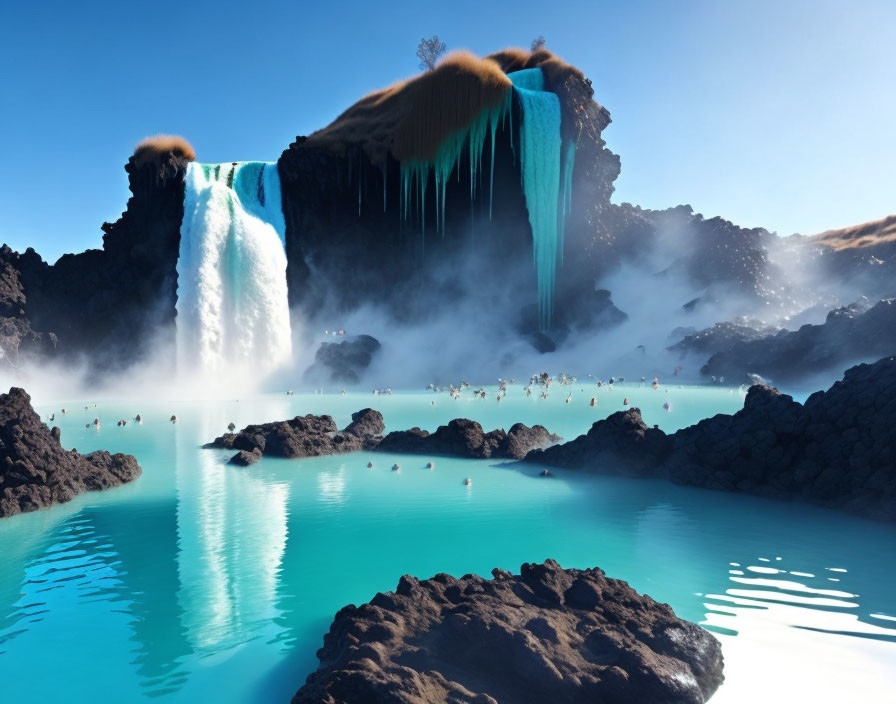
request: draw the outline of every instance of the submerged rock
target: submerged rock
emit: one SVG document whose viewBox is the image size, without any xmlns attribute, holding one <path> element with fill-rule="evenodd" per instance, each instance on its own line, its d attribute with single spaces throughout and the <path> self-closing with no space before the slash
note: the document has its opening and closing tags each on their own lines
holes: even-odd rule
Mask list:
<svg viewBox="0 0 896 704">
<path fill-rule="evenodd" d="M 68 452 L 61 445 L 59 427 L 48 428 L 30 406 L 30 396 L 22 389 L 13 387 L 8 394 L 0 394 L 0 518 L 36 510 L 69 501 L 82 492 L 102 490 L 122 485 L 137 478 L 142 471 L 134 456 L 98 451 L 83 455 L 73 450 Z"/>
<path fill-rule="evenodd" d="M 637 408 L 617 413 L 594 424 L 588 433 L 562 445 L 530 452 L 525 460 L 555 466 L 586 469 L 611 474 L 666 477 L 677 483 L 784 499 L 797 499 L 881 520 L 896 521 L 896 462 L 892 459 L 896 441 L 896 358 L 890 357 L 851 368 L 827 392 L 816 392 L 802 405 L 770 386 L 754 385 L 748 390 L 743 409 L 732 415 L 720 414 L 670 435 L 645 425 Z"/>
<path fill-rule="evenodd" d="M 706 630 L 676 617 L 671 608 L 633 590 L 627 583 L 606 577 L 601 569 L 565 570 L 551 559 L 542 564 L 522 564 L 519 577 L 495 568 L 492 580 L 469 574 L 459 580 L 443 573 L 424 581 L 408 576 L 402 577 L 395 592 L 377 594 L 368 604 L 346 606 L 338 612 L 318 654 L 321 664 L 294 697 L 292 704 L 378 702 L 436 703 L 447 702 L 581 703 L 703 704 L 723 682 L 721 644 Z"/>
<path fill-rule="evenodd" d="M 444 426 L 440 426 L 433 434 L 416 427 L 409 430 L 392 432 L 385 436 L 375 450 L 396 453 L 445 455 L 469 458 L 498 458 L 521 459 L 532 449 L 544 447 L 563 439 L 539 425 L 531 427 L 518 423 L 511 427 L 509 432 L 499 429 L 486 433 L 478 422 L 466 419 L 454 419 Z"/>
<path fill-rule="evenodd" d="M 296 417 L 290 420 L 257 425 L 249 425 L 238 433 L 227 433 L 206 444 L 206 448 L 235 449 L 241 451 L 231 459 L 231 463 L 246 466 L 259 460 L 264 455 L 292 458 L 332 455 L 373 448 L 378 442 L 385 429 L 381 413 L 368 408 L 352 414 L 352 422 L 341 433 L 330 415 L 315 416 L 310 414 Z"/>
</svg>

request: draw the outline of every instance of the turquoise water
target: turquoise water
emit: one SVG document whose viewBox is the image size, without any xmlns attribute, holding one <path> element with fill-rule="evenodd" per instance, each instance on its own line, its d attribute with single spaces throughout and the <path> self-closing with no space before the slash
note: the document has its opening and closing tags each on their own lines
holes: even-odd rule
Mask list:
<svg viewBox="0 0 896 704">
<path fill-rule="evenodd" d="M 105 695 L 118 701 L 286 702 L 317 663 L 315 653 L 334 613 L 346 603 L 367 601 L 379 590 L 393 589 L 404 572 L 426 577 L 438 572 L 487 574 L 495 566 L 517 571 L 521 562 L 554 557 L 565 566 L 598 566 L 716 631 L 724 642 L 727 681 L 712 701 L 885 702 L 896 684 L 896 528 L 806 506 L 679 487 L 659 481 L 590 477 L 559 471 L 549 480 L 536 476 L 539 469 L 498 462 L 435 458 L 435 469 L 426 470 L 427 457 L 400 457 L 369 453 L 296 461 L 266 459 L 249 469 L 225 465 L 229 452 L 198 449 L 233 421 L 238 425 L 326 411 L 344 425 L 352 412 L 367 405 L 382 410 L 390 429 L 419 425 L 431 429 L 455 416 L 473 417 L 489 428 L 536 421 L 569 438 L 587 429 L 594 420 L 622 407 L 624 396 L 642 408 L 646 421 L 671 430 L 712 414 L 737 410 L 744 400 L 740 391 L 715 388 L 652 388 L 630 385 L 599 391 L 597 408 L 588 406 L 594 386 L 553 387 L 549 399 L 527 398 L 519 384 L 500 402 L 427 393 L 274 396 L 215 402 L 45 402 L 35 398 L 38 413 L 55 412 L 66 447 L 133 452 L 145 474 L 131 485 L 0 522 L 0 701 L 95 701 Z M 143 414 L 145 424 L 116 427 L 117 418 Z M 97 415 L 104 423 L 99 431 L 83 427 Z M 60 417 L 60 407 L 79 409 Z M 397 460 L 401 473 L 388 470 Z"/>
</svg>

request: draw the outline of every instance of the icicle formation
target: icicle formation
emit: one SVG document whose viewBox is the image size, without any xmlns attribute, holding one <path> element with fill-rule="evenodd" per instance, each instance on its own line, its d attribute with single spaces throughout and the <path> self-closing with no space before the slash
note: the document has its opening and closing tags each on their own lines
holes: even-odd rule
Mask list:
<svg viewBox="0 0 896 704">
<path fill-rule="evenodd" d="M 481 111 L 467 127 L 451 134 L 442 141 L 433 160 L 408 160 L 400 163 L 402 217 L 407 221 L 414 201 L 425 238 L 426 197 L 431 169 L 435 186 L 435 217 L 437 230 L 445 231 L 446 200 L 445 193 L 448 179 L 459 166 L 466 145 L 468 152 L 471 201 L 475 196 L 486 136 L 491 137 L 490 196 L 489 213 L 491 218 L 494 175 L 494 153 L 497 128 L 512 114 L 511 101 L 515 93 L 520 104 L 519 147 L 523 188 L 533 236 L 533 250 L 537 280 L 540 327 L 545 331 L 550 325 L 557 271 L 562 260 L 566 218 L 571 208 L 572 175 L 575 158 L 575 143 L 571 140 L 562 145 L 560 101 L 556 94 L 545 90 L 544 76 L 540 67 L 509 73 L 513 88 L 499 104 Z M 511 144 L 513 148 L 513 127 L 511 123 Z"/>
<path fill-rule="evenodd" d="M 285 225 L 281 208 L 280 180 L 276 165 L 257 162 L 211 165 L 192 162 L 188 166 L 185 182 L 184 214 L 178 263 L 177 332 L 178 367 L 180 372 L 218 373 L 233 368 L 251 369 L 254 374 L 267 372 L 291 358 L 291 338 L 286 279 Z"/>
<path fill-rule="evenodd" d="M 475 198 L 475 185 L 478 181 L 486 135 L 491 137 L 490 201 L 492 195 L 494 179 L 494 153 L 495 137 L 498 126 L 505 118 L 509 111 L 511 91 L 507 91 L 507 98 L 495 106 L 481 110 L 468 126 L 449 135 L 442 142 L 433 161 L 417 160 L 403 161 L 400 165 L 402 218 L 408 219 L 412 198 L 416 201 L 425 235 L 425 198 L 430 169 L 434 174 L 436 196 L 435 203 L 437 230 L 441 229 L 444 237 L 446 202 L 446 185 L 450 176 L 459 165 L 465 144 L 467 146 L 470 174 L 470 198 Z"/>
</svg>

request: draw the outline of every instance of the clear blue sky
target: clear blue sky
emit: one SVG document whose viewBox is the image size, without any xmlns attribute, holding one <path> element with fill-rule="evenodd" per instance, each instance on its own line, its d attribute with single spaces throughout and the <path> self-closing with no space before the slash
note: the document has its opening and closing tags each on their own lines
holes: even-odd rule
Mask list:
<svg viewBox="0 0 896 704">
<path fill-rule="evenodd" d="M 415 47 L 421 36 L 436 33 L 453 48 L 467 48 L 482 54 L 544 34 L 550 48 L 585 71 L 614 121 L 604 136 L 623 161 L 615 199 L 660 208 L 687 202 L 708 216 L 720 215 L 746 226 L 761 225 L 785 234 L 844 226 L 896 212 L 896 124 L 896 1 L 804 0 L 616 2 L 389 2 L 189 2 L 11 2 L 0 7 L 0 121 L 5 159 L 0 174 L 0 239 L 21 250 L 30 245 L 49 258 L 101 244 L 100 223 L 117 218 L 129 197 L 123 165 L 139 138 L 161 132 L 181 133 L 194 144 L 200 161 L 274 160 L 295 137 L 324 125 L 362 94 L 416 72 Z"/>
</svg>

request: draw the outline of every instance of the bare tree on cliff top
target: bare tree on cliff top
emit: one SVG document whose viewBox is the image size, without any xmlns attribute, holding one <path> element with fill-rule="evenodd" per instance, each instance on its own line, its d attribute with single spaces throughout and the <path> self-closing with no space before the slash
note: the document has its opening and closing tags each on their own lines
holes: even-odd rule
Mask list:
<svg viewBox="0 0 896 704">
<path fill-rule="evenodd" d="M 546 41 L 543 35 L 539 35 L 538 37 L 534 39 L 531 43 L 531 52 L 535 52 L 544 49 L 546 44 Z"/>
<path fill-rule="evenodd" d="M 445 43 L 440 41 L 436 34 L 429 38 L 422 38 L 417 49 L 416 55 L 420 60 L 419 68 L 424 71 L 434 69 L 437 61 L 441 55 L 445 53 L 447 46 Z"/>
</svg>

